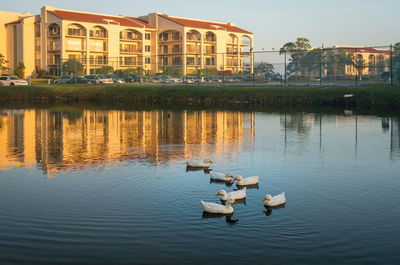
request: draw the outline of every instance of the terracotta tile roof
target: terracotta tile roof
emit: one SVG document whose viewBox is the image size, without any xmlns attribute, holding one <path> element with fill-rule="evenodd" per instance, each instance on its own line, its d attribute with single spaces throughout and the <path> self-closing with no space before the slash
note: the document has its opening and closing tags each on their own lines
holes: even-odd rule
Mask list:
<svg viewBox="0 0 400 265">
<path fill-rule="evenodd" d="M 14 24 L 18 24 L 22 22 L 23 18 L 19 19 L 18 20 L 7 23 L 4 25 Z"/>
<path fill-rule="evenodd" d="M 366 47 L 362 46 L 358 47 L 344 46 L 335 46 L 335 48 L 342 49 L 346 50 L 348 52 L 352 52 L 352 53 L 356 52 L 363 53 L 378 53 L 383 54 L 390 55 L 390 50 L 386 50 L 378 49 L 380 50 L 370 47 Z"/>
<path fill-rule="evenodd" d="M 155 29 L 155 27 L 142 20 L 138 18 L 132 17 L 127 17 L 125 18 L 130 19 L 136 22 L 137 23 L 144 25 L 146 26 L 144 27 L 151 29 Z"/>
<path fill-rule="evenodd" d="M 140 21 L 135 18 L 124 17 L 120 16 L 112 16 L 100 15 L 85 13 L 68 11 L 58 10 L 48 11 L 50 13 L 64 20 L 65 20 L 94 23 L 101 24 L 112 24 L 131 27 L 137 27 L 142 28 L 144 27 L 149 28 L 153 28 L 153 27 L 144 22 Z"/>
<path fill-rule="evenodd" d="M 183 18 L 171 17 L 167 15 L 159 14 L 159 16 L 160 16 L 174 22 L 187 27 L 198 28 L 214 30 L 218 29 L 221 30 L 225 30 L 231 32 L 241 33 L 248 34 L 252 34 L 252 33 L 243 29 L 223 23 L 220 23 L 208 21 L 202 21 Z"/>
</svg>

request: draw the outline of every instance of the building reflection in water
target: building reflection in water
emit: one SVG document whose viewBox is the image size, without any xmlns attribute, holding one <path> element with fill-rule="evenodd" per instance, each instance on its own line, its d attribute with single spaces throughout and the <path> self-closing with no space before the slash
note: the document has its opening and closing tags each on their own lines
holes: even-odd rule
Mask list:
<svg viewBox="0 0 400 265">
<path fill-rule="evenodd" d="M 37 110 L 12 110 L 0 112 L 0 170 L 19 166 L 32 167 L 40 166 L 45 174 L 51 175 L 87 167 L 96 167 L 110 165 L 120 161 L 138 160 L 157 165 L 164 163 L 175 163 L 193 156 L 233 156 L 243 150 L 252 150 L 254 142 L 254 113 L 250 113 L 223 111 L 185 111 L 181 112 L 159 111 L 121 111 L 115 110 L 105 111 L 101 110 L 63 111 Z"/>
</svg>

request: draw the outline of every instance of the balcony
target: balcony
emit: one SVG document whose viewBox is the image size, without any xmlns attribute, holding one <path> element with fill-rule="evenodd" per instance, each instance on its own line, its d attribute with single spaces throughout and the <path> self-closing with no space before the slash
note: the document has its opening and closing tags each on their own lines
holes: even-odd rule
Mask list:
<svg viewBox="0 0 400 265">
<path fill-rule="evenodd" d="M 238 50 L 236 49 L 227 49 L 226 52 L 228 55 L 238 55 Z"/>
<path fill-rule="evenodd" d="M 182 37 L 180 35 L 179 37 L 165 38 L 159 38 L 159 42 L 167 42 L 178 41 L 182 41 Z"/>
<path fill-rule="evenodd" d="M 207 42 L 216 42 L 216 38 L 214 37 L 205 37 L 204 41 Z"/>
<path fill-rule="evenodd" d="M 60 51 L 60 45 L 49 45 L 47 49 L 49 52 L 55 52 Z"/>
<path fill-rule="evenodd" d="M 132 38 L 125 36 L 124 36 L 120 38 L 120 41 L 135 42 L 140 42 L 143 40 L 139 37 L 132 37 Z"/>
<path fill-rule="evenodd" d="M 60 33 L 58 32 L 49 32 L 48 35 L 49 38 L 60 38 Z"/>
<path fill-rule="evenodd" d="M 120 48 L 120 53 L 124 53 L 135 54 L 141 54 L 142 52 L 142 50 L 140 49 L 136 49 L 124 48 Z"/>
<path fill-rule="evenodd" d="M 200 47 L 198 48 L 187 48 L 186 52 L 189 53 L 201 53 L 201 48 Z"/>
<path fill-rule="evenodd" d="M 102 33 L 90 31 L 90 38 L 95 39 L 107 39 L 108 37 L 107 33 Z"/>
<path fill-rule="evenodd" d="M 107 60 L 101 59 L 95 59 L 97 60 L 90 59 L 90 65 L 107 65 Z"/>
<path fill-rule="evenodd" d="M 66 35 L 68 37 L 78 37 L 82 38 L 86 37 L 86 33 L 82 30 L 68 29 L 68 31 Z"/>
<path fill-rule="evenodd" d="M 193 41 L 200 42 L 201 40 L 202 39 L 198 36 L 192 35 L 188 35 L 186 40 L 189 41 Z"/>
</svg>

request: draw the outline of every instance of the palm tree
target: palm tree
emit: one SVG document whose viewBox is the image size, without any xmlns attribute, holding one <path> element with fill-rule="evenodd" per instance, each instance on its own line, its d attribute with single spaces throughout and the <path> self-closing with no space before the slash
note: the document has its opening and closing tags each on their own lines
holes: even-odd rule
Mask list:
<svg viewBox="0 0 400 265">
<path fill-rule="evenodd" d="M 368 67 L 368 66 L 365 61 L 364 59 L 360 58 L 353 58 L 353 66 L 357 69 L 358 75 L 359 80 L 361 80 L 363 72 L 364 69 Z"/>
</svg>

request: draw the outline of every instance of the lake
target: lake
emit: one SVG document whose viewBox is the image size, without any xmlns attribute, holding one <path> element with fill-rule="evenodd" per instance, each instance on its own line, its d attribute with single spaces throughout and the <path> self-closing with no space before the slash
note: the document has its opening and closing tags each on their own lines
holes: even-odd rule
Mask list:
<svg viewBox="0 0 400 265">
<path fill-rule="evenodd" d="M 263 112 L 220 110 L 112 110 L 59 107 L 28 109 L 0 109 L 0 264 L 317 264 L 399 264 L 400 209 L 399 202 L 400 180 L 400 120 L 398 116 L 361 115 L 354 111 L 323 112 L 277 111 Z M 210 169 L 245 176 L 259 175 L 259 186 L 247 190 L 247 199 L 235 206 L 233 216 L 204 216 L 200 201 L 221 202 L 215 195 L 220 189 L 231 191 L 236 189 L 236 185 L 212 182 L 208 170 L 191 171 L 186 168 L 186 159 L 208 157 L 214 161 Z M 286 192 L 287 203 L 283 208 L 267 209 L 262 201 L 267 193 L 274 195 Z"/>
</svg>

